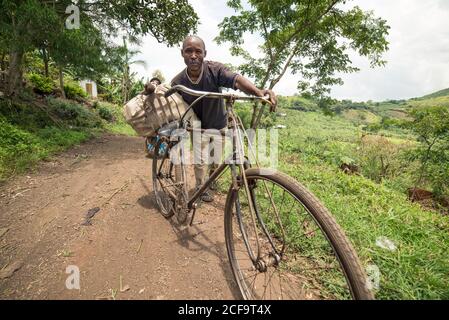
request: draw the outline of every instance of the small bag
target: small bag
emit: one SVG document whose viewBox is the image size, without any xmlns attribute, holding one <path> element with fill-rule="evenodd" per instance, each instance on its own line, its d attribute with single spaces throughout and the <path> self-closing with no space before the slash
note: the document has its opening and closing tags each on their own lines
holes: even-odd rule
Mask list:
<svg viewBox="0 0 449 320">
<path fill-rule="evenodd" d="M 160 85 L 156 87 L 155 92 L 149 95 L 139 94 L 124 105 L 123 112 L 126 120 L 140 136 L 155 136 L 161 127 L 172 122 L 180 120 L 187 109 L 187 105 L 179 94 L 175 93 L 166 99 L 164 95 L 170 87 L 167 85 Z"/>
</svg>

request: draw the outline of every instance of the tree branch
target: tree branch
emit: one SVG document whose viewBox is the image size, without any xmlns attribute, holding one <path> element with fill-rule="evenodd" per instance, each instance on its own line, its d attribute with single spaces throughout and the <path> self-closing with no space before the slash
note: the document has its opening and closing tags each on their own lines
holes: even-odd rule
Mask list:
<svg viewBox="0 0 449 320">
<path fill-rule="evenodd" d="M 297 44 L 294 49 L 293 49 L 284 66 L 282 71 L 279 75 L 278 77 L 271 81 L 269 89 L 273 89 L 275 85 L 279 82 L 286 72 L 292 60 L 297 53 L 299 46 L 300 43 L 297 43 Z"/>
<path fill-rule="evenodd" d="M 305 19 L 303 24 L 297 29 L 293 33 L 285 42 L 283 46 L 277 51 L 277 53 L 273 59 L 275 60 L 279 54 L 280 53 L 287 48 L 291 41 L 302 31 L 306 28 L 311 26 L 316 23 L 323 17 L 332 10 L 332 9 L 337 3 L 341 1 L 342 0 L 333 0 L 323 13 L 320 14 L 317 18 L 312 21 L 308 21 L 308 19 Z M 310 2 L 309 2 L 307 11 L 309 11 L 309 8 Z"/>
</svg>

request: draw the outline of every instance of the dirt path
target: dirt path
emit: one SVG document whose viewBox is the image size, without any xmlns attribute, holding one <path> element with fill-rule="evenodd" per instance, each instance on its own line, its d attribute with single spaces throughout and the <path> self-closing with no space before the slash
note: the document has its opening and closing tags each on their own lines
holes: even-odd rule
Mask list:
<svg viewBox="0 0 449 320">
<path fill-rule="evenodd" d="M 22 176 L 0 187 L 0 270 L 0 299 L 7 299 L 146 299 L 233 299 L 239 297 L 235 287 L 226 254 L 223 227 L 223 199 L 217 196 L 213 206 L 203 205 L 197 212 L 196 220 L 202 223 L 182 231 L 178 230 L 158 213 L 153 200 L 150 170 L 151 161 L 143 157 L 142 138 L 107 135 L 79 146 L 41 165 L 35 173 Z M 67 266 L 78 266 L 80 273 L 80 289 L 66 289 Z M 93 217 L 91 226 L 81 225 L 88 210 L 100 206 L 100 211 Z M 120 278 L 124 291 L 120 292 Z"/>
</svg>

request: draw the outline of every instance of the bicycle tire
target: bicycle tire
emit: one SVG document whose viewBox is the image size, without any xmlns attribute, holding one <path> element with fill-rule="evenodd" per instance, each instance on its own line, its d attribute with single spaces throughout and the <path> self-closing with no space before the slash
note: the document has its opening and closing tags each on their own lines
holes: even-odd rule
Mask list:
<svg viewBox="0 0 449 320">
<path fill-rule="evenodd" d="M 160 140 L 156 145 L 154 149 L 154 154 L 152 164 L 152 170 L 153 190 L 157 205 L 158 205 L 160 213 L 167 219 L 171 218 L 174 214 L 174 202 L 171 202 L 170 197 L 164 190 L 158 178 L 161 178 L 161 176 L 166 175 L 171 176 L 172 174 L 173 167 L 168 156 L 169 149 L 167 147 L 163 155 L 158 154 L 160 153 L 161 146 L 164 142 Z"/>
<path fill-rule="evenodd" d="M 375 298 L 367 286 L 367 278 L 357 255 L 350 242 L 339 225 L 330 213 L 313 194 L 297 181 L 285 174 L 274 170 L 268 169 L 251 168 L 245 171 L 247 179 L 249 184 L 259 181 L 267 181 L 283 188 L 292 195 L 293 201 L 298 201 L 314 219 L 324 235 L 323 239 L 327 239 L 334 253 L 339 264 L 348 286 L 350 296 L 354 299 L 359 300 L 370 300 Z M 240 239 L 234 240 L 233 231 L 233 222 L 235 220 L 234 208 L 238 198 L 238 191 L 233 190 L 231 186 L 226 200 L 224 220 L 225 226 L 225 236 L 228 256 L 233 274 L 243 299 L 261 299 L 257 296 L 252 296 L 250 292 L 244 276 L 244 272 L 237 257 L 236 242 L 243 242 Z M 281 285 L 282 279 L 280 273 L 279 269 L 279 285 Z M 282 296 L 282 286 L 280 290 Z"/>
</svg>

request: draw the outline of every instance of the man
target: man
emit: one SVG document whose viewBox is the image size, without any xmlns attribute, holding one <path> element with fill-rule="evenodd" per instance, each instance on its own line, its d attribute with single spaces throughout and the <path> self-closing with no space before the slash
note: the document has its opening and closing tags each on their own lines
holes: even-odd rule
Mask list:
<svg viewBox="0 0 449 320">
<path fill-rule="evenodd" d="M 240 90 L 247 94 L 261 97 L 267 95 L 275 107 L 277 103 L 276 97 L 273 91 L 269 90 L 258 89 L 252 82 L 240 75 L 232 72 L 221 63 L 203 60 L 207 54 L 206 48 L 203 40 L 197 36 L 189 36 L 184 40 L 181 51 L 181 54 L 187 67 L 172 80 L 171 85 L 183 85 L 194 90 L 214 92 L 220 92 L 222 87 Z M 222 100 L 209 98 L 205 98 L 193 107 L 194 113 L 201 123 L 201 129 L 222 129 L 227 127 L 227 120 L 226 111 Z M 195 165 L 194 167 L 197 189 L 204 183 L 205 171 L 207 167 L 205 163 L 205 150 L 208 150 L 209 146 L 213 137 L 203 136 L 200 145 L 194 145 L 194 152 L 200 152 L 201 156 L 200 163 Z M 184 93 L 180 94 L 189 105 L 197 98 Z M 213 199 L 207 191 L 202 196 L 202 200 L 210 203 Z"/>
</svg>

